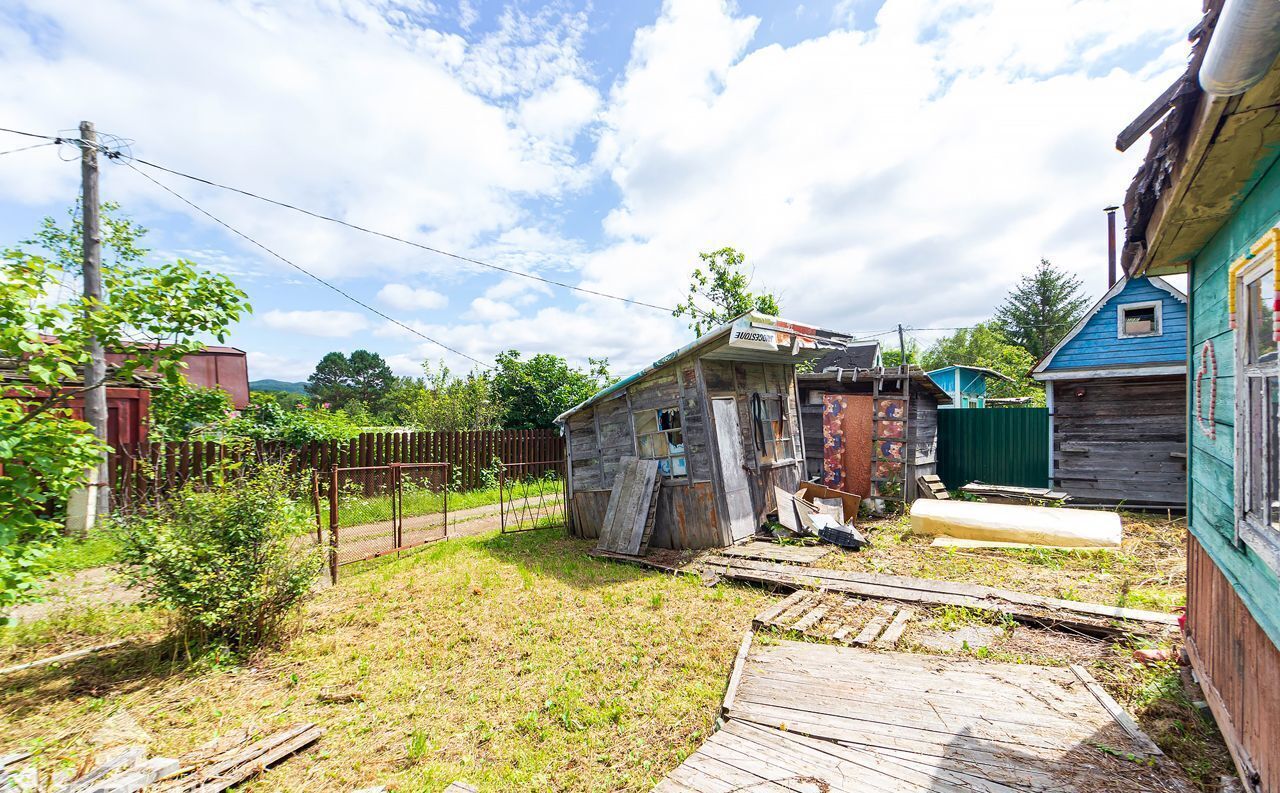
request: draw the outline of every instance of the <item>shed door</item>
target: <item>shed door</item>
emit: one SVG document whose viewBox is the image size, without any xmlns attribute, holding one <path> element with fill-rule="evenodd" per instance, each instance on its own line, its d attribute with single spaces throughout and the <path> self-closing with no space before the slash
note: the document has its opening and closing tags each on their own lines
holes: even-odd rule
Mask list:
<svg viewBox="0 0 1280 793">
<path fill-rule="evenodd" d="M 733 542 L 751 537 L 755 530 L 754 513 L 743 456 L 741 435 L 736 404 L 734 398 L 717 398 L 712 400 L 713 414 L 724 491 Z"/>
</svg>

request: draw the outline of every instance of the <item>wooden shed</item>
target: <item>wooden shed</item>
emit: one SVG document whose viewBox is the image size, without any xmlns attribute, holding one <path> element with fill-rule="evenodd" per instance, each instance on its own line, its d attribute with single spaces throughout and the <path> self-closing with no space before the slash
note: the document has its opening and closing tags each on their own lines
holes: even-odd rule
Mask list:
<svg viewBox="0 0 1280 793">
<path fill-rule="evenodd" d="M 849 339 L 829 331 L 753 312 L 713 330 L 562 414 L 556 419 L 566 433 L 572 532 L 587 539 L 598 536 L 621 459 L 630 456 L 658 460 L 662 480 L 651 546 L 677 549 L 722 547 L 750 537 L 775 507 L 774 485 L 793 492 L 804 477 L 805 457 L 796 387 L 796 364 L 844 347 Z"/>
<path fill-rule="evenodd" d="M 1184 507 L 1186 502 L 1186 355 L 1187 297 L 1181 291 L 1159 277 L 1120 279 L 1034 368 L 1030 376 L 1045 384 L 1049 421 L 1049 474 L 1051 485 L 1070 494 L 1074 502 L 1139 507 Z"/>
<path fill-rule="evenodd" d="M 1203 20 L 1193 31 L 1189 68 L 1121 134 L 1117 145 L 1124 149 L 1152 128 L 1149 150 L 1126 195 L 1122 264 L 1129 277 L 1185 273 L 1188 279 L 1186 424 L 1188 437 L 1188 482 L 1187 600 L 1184 633 L 1187 653 L 1248 793 L 1280 792 L 1280 538 L 1280 435 L 1276 407 L 1280 400 L 1280 304 L 1276 304 L 1280 210 L 1280 63 L 1258 61 L 1257 82 L 1243 82 L 1230 89 L 1208 52 L 1257 52 L 1276 43 L 1274 30 L 1240 25 L 1241 4 L 1207 0 Z"/>
<path fill-rule="evenodd" d="M 951 397 L 917 366 L 861 368 L 850 369 L 825 365 L 840 358 L 835 354 L 818 362 L 822 370 L 798 375 L 808 479 L 868 498 L 895 500 L 916 498 L 916 477 L 936 473 L 938 408 L 951 403 Z"/>
</svg>

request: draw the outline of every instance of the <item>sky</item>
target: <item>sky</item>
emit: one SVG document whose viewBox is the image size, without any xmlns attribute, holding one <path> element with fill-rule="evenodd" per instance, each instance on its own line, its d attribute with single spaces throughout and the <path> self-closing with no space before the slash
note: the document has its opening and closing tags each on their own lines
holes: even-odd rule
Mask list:
<svg viewBox="0 0 1280 793">
<path fill-rule="evenodd" d="M 745 253 L 754 286 L 776 292 L 785 317 L 859 335 L 883 333 L 902 323 L 920 343 L 988 318 L 1012 285 L 1043 257 L 1079 275 L 1093 297 L 1106 289 L 1105 205 L 1120 203 L 1147 143 L 1116 153 L 1114 136 L 1183 71 L 1200 0 L 827 0 L 792 4 L 767 0 L 630 0 L 538 3 L 479 0 L 334 0 L 187 2 L 164 0 L 3 0 L 0 17 L 0 128 L 66 135 L 87 118 L 135 157 L 510 270 L 663 307 L 683 301 L 699 253 L 731 245 Z M 607 357 L 616 373 L 632 372 L 693 338 L 686 321 L 668 312 L 553 286 L 338 226 L 162 172 L 136 166 L 245 236 L 234 234 L 116 160 L 102 164 L 101 194 L 149 229 L 145 242 L 156 260 L 183 258 L 235 278 L 255 308 L 227 342 L 248 352 L 251 379 L 304 380 L 325 352 L 367 349 L 382 353 L 399 375 L 419 375 L 424 360 L 466 372 L 507 349 L 560 354 L 576 364 Z M 46 215 L 64 216 L 80 189 L 76 149 L 52 146 L 0 156 L 0 243 L 24 240 Z M 456 352 L 449 352 L 335 293 L 244 239 L 248 238 Z M 0 132 L 0 153 L 32 141 Z"/>
</svg>

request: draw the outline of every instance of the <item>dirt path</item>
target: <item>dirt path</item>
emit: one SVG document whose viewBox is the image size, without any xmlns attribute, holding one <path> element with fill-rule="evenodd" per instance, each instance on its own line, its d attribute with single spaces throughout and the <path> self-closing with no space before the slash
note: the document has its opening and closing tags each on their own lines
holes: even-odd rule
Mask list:
<svg viewBox="0 0 1280 793">
<path fill-rule="evenodd" d="M 130 604 L 140 600 L 140 591 L 127 589 L 119 580 L 113 569 L 109 567 L 97 567 L 59 575 L 46 585 L 45 600 L 16 607 L 9 615 L 16 622 L 28 622 L 44 618 L 56 612 L 75 607 L 100 606 L 114 604 Z"/>
<path fill-rule="evenodd" d="M 17 606 L 9 615 L 14 622 L 29 622 L 42 619 L 66 609 L 117 604 L 126 605 L 137 602 L 141 596 L 141 591 L 126 588 L 111 567 L 97 567 L 59 575 L 47 584 L 44 601 Z M 449 538 L 473 536 L 497 530 L 501 527 L 500 505 L 495 503 L 449 513 Z M 340 529 L 343 540 L 339 558 L 361 556 L 379 544 L 390 545 L 391 521 Z M 443 516 L 438 514 L 405 518 L 403 534 L 406 547 L 443 538 Z"/>
</svg>

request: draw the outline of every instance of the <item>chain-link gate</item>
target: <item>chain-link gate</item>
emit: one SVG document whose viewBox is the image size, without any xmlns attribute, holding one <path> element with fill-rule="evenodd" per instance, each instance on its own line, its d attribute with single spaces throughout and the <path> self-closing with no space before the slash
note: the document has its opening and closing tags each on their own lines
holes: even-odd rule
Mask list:
<svg viewBox="0 0 1280 793">
<path fill-rule="evenodd" d="M 331 468 L 327 487 L 330 577 L 336 584 L 338 567 L 344 564 L 370 559 L 445 538 L 448 534 L 448 487 L 450 468 L 449 463 L 426 463 L 342 468 Z M 318 482 L 312 498 L 318 508 L 320 501 Z M 317 542 L 321 541 L 322 525 L 317 514 Z"/>
<path fill-rule="evenodd" d="M 535 529 L 567 526 L 567 482 L 565 460 L 515 463 L 502 464 L 499 474 L 501 532 L 508 533 Z"/>
</svg>

